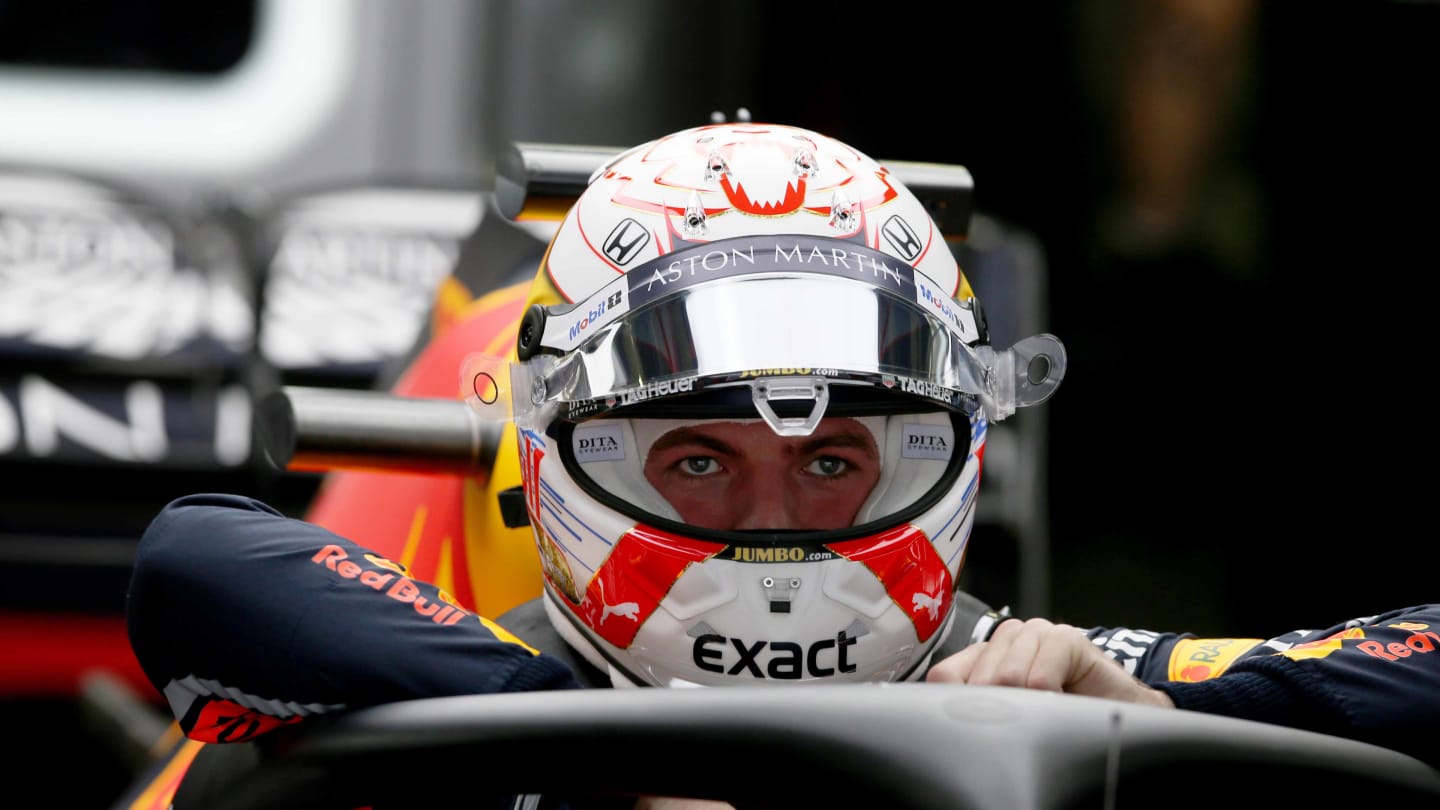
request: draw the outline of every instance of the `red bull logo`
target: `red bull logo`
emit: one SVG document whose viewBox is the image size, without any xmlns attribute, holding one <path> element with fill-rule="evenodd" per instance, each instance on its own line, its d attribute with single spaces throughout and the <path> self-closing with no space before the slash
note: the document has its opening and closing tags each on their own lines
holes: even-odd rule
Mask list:
<svg viewBox="0 0 1440 810">
<path fill-rule="evenodd" d="M 1372 639 L 1361 641 L 1355 645 L 1358 650 L 1370 656 L 1392 662 L 1408 658 L 1413 655 L 1433 653 L 1440 645 L 1440 634 L 1427 629 L 1425 625 L 1406 624 L 1391 626 L 1396 628 L 1413 630 L 1411 635 L 1403 641 L 1397 641 L 1385 643 Z"/>
<path fill-rule="evenodd" d="M 432 601 L 423 595 L 414 580 L 384 568 L 377 570 L 363 567 L 351 559 L 346 551 L 338 545 L 331 544 L 324 547 L 312 558 L 312 562 L 322 566 L 346 579 L 356 580 L 398 602 L 410 605 L 418 613 L 441 625 L 453 625 L 464 619 L 468 612 L 451 604 L 445 604 L 451 601 L 441 590 L 439 601 Z"/>
<path fill-rule="evenodd" d="M 1348 628 L 1325 638 L 1297 645 L 1279 654 L 1293 660 L 1314 659 L 1324 658 L 1341 649 L 1345 640 L 1365 639 L 1365 635 L 1363 630 L 1359 628 Z"/>
</svg>

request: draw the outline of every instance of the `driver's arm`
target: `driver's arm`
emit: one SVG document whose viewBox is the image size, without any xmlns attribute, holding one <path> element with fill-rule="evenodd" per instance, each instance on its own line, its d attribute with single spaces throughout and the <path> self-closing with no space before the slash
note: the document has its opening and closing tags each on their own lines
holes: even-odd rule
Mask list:
<svg viewBox="0 0 1440 810">
<path fill-rule="evenodd" d="M 1211 677 L 1186 677 L 1187 667 L 1205 646 L 1206 640 L 1184 638 L 1177 640 L 1169 657 L 1168 676 L 1154 684 L 1168 695 L 1177 707 L 1272 723 L 1348 737 L 1400 750 L 1440 767 L 1440 704 L 1433 697 L 1440 693 L 1440 604 L 1404 608 L 1353 620 L 1323 630 L 1300 630 L 1258 643 L 1237 657 L 1229 667 Z"/>
<path fill-rule="evenodd" d="M 436 586 L 407 577 L 400 566 L 314 524 L 289 518 L 253 499 L 229 495 L 193 495 L 171 502 L 151 523 L 138 546 L 127 603 L 127 624 L 133 649 L 149 680 L 165 697 L 186 735 L 207 742 L 238 742 L 336 710 L 422 697 L 580 687 L 569 668 L 557 659 L 540 654 L 506 631 L 457 605 Z"/>
<path fill-rule="evenodd" d="M 1014 686 L 1059 691 L 1194 710 L 1327 733 L 1382 745 L 1440 765 L 1440 746 L 1433 732 L 1440 727 L 1440 704 L 1429 697 L 1440 693 L 1440 605 L 1422 605 L 1357 619 L 1322 630 L 1300 630 L 1270 639 L 1201 639 L 1188 635 L 1113 628 L 1080 629 L 1039 619 L 1003 621 L 986 641 L 973 644 L 934 666 L 926 678 L 931 681 Z"/>
</svg>

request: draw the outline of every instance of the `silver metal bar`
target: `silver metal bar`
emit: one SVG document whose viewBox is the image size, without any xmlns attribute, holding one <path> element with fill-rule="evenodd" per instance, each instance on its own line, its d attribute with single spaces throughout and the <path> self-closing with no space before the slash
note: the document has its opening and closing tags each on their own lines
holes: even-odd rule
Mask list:
<svg viewBox="0 0 1440 810">
<path fill-rule="evenodd" d="M 277 469 L 297 471 L 368 470 L 447 474 L 489 475 L 504 425 L 484 419 L 459 399 L 409 398 L 382 391 L 286 386 L 262 399 L 257 410 L 257 430 L 265 456 Z"/>
</svg>

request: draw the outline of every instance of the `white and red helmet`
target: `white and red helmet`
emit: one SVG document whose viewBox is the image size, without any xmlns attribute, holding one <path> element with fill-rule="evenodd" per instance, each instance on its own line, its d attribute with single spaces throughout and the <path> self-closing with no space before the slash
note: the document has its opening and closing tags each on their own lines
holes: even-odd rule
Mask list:
<svg viewBox="0 0 1440 810">
<path fill-rule="evenodd" d="M 1064 374 L 1064 349 L 1054 337 L 1039 334 L 1001 352 L 990 347 L 979 307 L 944 237 L 920 201 L 881 164 L 841 142 L 803 128 L 755 123 L 723 123 L 683 130 L 627 151 L 597 170 L 550 243 L 522 322 L 511 379 L 527 508 L 546 576 L 546 608 L 562 635 L 618 684 L 681 685 L 905 680 L 923 675 L 932 651 L 949 630 L 954 591 L 973 523 L 987 424 L 1050 396 Z M 878 479 L 850 527 L 720 530 L 690 525 L 641 472 L 650 449 L 667 431 L 706 420 L 763 422 L 779 436 L 808 436 L 825 416 L 847 416 L 866 426 L 881 466 Z"/>
</svg>

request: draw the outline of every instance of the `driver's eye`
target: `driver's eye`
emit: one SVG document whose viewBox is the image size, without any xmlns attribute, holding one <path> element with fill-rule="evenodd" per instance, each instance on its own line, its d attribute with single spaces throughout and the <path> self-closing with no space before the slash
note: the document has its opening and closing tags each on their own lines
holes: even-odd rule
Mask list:
<svg viewBox="0 0 1440 810">
<path fill-rule="evenodd" d="M 813 474 L 829 477 L 840 475 L 847 470 L 848 466 L 846 460 L 833 456 L 822 456 L 813 460 L 809 466 L 809 471 Z"/>
<path fill-rule="evenodd" d="M 708 475 L 714 472 L 718 469 L 718 463 L 714 458 L 706 456 L 691 456 L 685 458 L 680 462 L 685 472 L 689 474 L 699 476 Z"/>
</svg>

